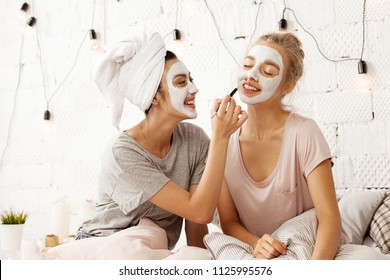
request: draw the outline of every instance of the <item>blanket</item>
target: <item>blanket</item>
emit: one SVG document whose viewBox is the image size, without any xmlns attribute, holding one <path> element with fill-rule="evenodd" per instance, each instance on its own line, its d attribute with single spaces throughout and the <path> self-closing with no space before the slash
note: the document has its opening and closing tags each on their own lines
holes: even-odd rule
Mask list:
<svg viewBox="0 0 390 280">
<path fill-rule="evenodd" d="M 209 252 L 205 249 L 191 246 L 182 246 L 176 251 L 170 251 L 168 248 L 168 242 L 166 232 L 150 220 L 144 217 L 137 226 L 131 227 L 108 236 L 104 237 L 93 237 L 69 242 L 53 247 L 43 249 L 42 254 L 44 259 L 69 260 L 163 260 L 211 260 Z"/>
</svg>

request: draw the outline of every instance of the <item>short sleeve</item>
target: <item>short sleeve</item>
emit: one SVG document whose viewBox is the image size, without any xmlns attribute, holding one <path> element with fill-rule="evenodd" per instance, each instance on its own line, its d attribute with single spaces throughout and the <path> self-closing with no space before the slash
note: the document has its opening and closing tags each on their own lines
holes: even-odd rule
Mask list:
<svg viewBox="0 0 390 280">
<path fill-rule="evenodd" d="M 192 156 L 194 156 L 194 162 L 191 175 L 190 181 L 190 185 L 195 185 L 199 184 L 205 168 L 208 151 L 210 141 L 208 135 L 200 128 L 198 128 L 193 131 L 194 135 L 189 139 L 194 139 L 194 143 L 191 144 L 192 147 L 195 147 L 196 151 L 195 152 Z"/>
<path fill-rule="evenodd" d="M 166 185 L 170 179 L 161 171 L 156 163 L 146 155 L 139 152 L 117 144 L 113 149 L 114 156 L 121 170 L 112 194 L 112 198 L 119 206 L 122 212 L 126 215 L 148 200 Z"/>
<path fill-rule="evenodd" d="M 329 147 L 326 140 L 317 124 L 313 120 L 309 119 L 305 119 L 302 123 L 299 128 L 298 137 L 298 155 L 300 163 L 301 169 L 303 171 L 303 175 L 306 177 L 324 160 L 332 158 Z"/>
</svg>

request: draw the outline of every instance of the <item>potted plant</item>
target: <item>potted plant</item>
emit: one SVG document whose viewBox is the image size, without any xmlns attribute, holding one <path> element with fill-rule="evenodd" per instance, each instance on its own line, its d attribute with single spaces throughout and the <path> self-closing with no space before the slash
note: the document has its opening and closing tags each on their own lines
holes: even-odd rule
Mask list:
<svg viewBox="0 0 390 280">
<path fill-rule="evenodd" d="M 1 246 L 3 250 L 7 251 L 8 253 L 12 254 L 16 252 L 20 249 L 24 226 L 28 215 L 23 211 L 15 211 L 11 209 L 3 211 L 0 215 L 0 219 L 1 223 L 0 228 Z"/>
</svg>

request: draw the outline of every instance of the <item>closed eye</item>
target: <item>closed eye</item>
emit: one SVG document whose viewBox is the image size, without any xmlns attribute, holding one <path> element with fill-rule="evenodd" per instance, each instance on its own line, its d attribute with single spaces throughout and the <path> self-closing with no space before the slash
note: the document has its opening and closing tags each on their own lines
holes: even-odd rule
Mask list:
<svg viewBox="0 0 390 280">
<path fill-rule="evenodd" d="M 244 70 L 245 69 L 249 69 L 253 68 L 253 65 L 243 65 Z"/>
</svg>

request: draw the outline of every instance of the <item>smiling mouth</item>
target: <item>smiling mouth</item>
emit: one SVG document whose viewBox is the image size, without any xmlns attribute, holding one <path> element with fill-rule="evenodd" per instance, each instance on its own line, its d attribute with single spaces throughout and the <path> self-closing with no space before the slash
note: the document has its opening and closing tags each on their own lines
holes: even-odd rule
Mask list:
<svg viewBox="0 0 390 280">
<path fill-rule="evenodd" d="M 189 101 L 185 101 L 184 104 L 185 106 L 189 106 L 190 107 L 195 108 L 195 100 L 187 100 Z"/>
<path fill-rule="evenodd" d="M 258 88 L 250 85 L 248 83 L 244 83 L 243 88 L 244 93 L 251 94 L 261 93 L 262 92 L 262 88 Z"/>
</svg>

